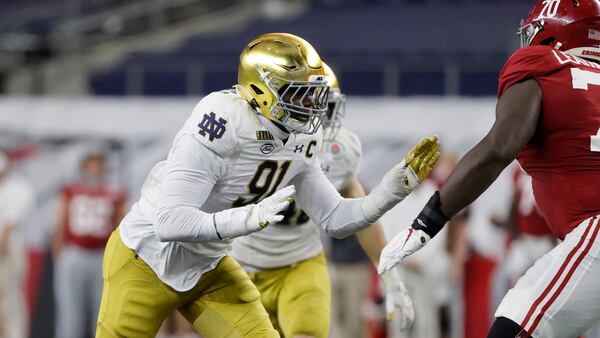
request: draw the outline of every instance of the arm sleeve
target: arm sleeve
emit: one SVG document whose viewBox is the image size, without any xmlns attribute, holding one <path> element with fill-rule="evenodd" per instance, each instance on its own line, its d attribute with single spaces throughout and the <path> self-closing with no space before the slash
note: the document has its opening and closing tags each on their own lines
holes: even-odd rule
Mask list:
<svg viewBox="0 0 600 338">
<path fill-rule="evenodd" d="M 529 47 L 521 48 L 514 52 L 508 60 L 501 71 L 498 84 L 498 97 L 502 96 L 503 93 L 514 84 L 530 79 L 534 79 L 556 70 L 562 65 L 557 62 L 551 62 L 553 57 L 551 48 L 547 46 L 531 46 Z"/>
<path fill-rule="evenodd" d="M 299 205 L 315 223 L 320 225 L 327 233 L 336 238 L 343 238 L 352 234 L 371 225 L 372 222 L 368 221 L 363 210 L 363 204 L 364 198 L 352 199 L 344 199 L 326 177 L 320 168 L 318 161 L 314 161 L 310 168 L 295 177 L 293 183 L 296 187 L 296 192 L 295 199 Z"/>
<path fill-rule="evenodd" d="M 154 222 L 155 232 L 160 241 L 196 242 L 222 240 L 216 225 L 227 227 L 233 223 L 244 224 L 250 211 L 248 207 L 228 209 L 212 214 L 199 209 L 205 202 L 217 181 L 223 173 L 226 165 L 224 159 L 196 140 L 189 135 L 184 135 L 176 141 L 166 162 L 164 178 L 156 207 Z"/>
</svg>

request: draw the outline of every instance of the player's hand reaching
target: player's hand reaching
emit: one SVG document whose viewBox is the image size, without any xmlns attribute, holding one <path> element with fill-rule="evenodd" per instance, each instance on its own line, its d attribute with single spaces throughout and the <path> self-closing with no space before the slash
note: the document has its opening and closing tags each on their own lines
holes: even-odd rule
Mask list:
<svg viewBox="0 0 600 338">
<path fill-rule="evenodd" d="M 393 269 L 401 260 L 422 248 L 431 238 L 428 234 L 421 230 L 410 227 L 394 236 L 390 242 L 382 250 L 378 266 L 378 273 L 383 276 L 387 274 L 387 272 Z"/>
<path fill-rule="evenodd" d="M 399 319 L 401 329 L 406 330 L 410 328 L 414 320 L 414 315 L 415 317 L 412 301 L 397 269 L 394 269 L 382 275 L 382 278 L 385 290 L 385 298 L 387 318 L 389 320 L 395 318 Z"/>
<path fill-rule="evenodd" d="M 440 157 L 439 149 L 440 145 L 437 136 L 422 138 L 409 152 L 404 158 L 402 162 L 391 169 L 384 178 L 384 181 L 391 192 L 402 197 L 406 196 L 415 188 L 428 176 Z"/>
<path fill-rule="evenodd" d="M 272 195 L 264 199 L 255 205 L 254 206 L 247 220 L 247 226 L 251 229 L 259 230 L 273 223 L 277 223 L 283 220 L 284 216 L 278 214 L 287 208 L 292 201 L 292 197 L 295 192 L 295 187 L 291 184 L 276 192 Z"/>
<path fill-rule="evenodd" d="M 440 157 L 439 149 L 440 145 L 437 136 L 423 138 L 409 152 L 402 161 L 387 172 L 381 181 L 364 200 L 362 207 L 367 221 L 374 222 L 386 212 L 400 202 L 428 176 Z"/>
<path fill-rule="evenodd" d="M 410 227 L 397 234 L 384 248 L 381 253 L 378 268 L 379 274 L 383 274 L 391 269 L 407 256 L 417 251 L 427 244 L 443 227 L 450 219 L 442 212 L 441 208 L 440 193 L 436 191 L 419 214 L 414 220 Z"/>
<path fill-rule="evenodd" d="M 441 147 L 437 136 L 422 138 L 405 157 L 403 162 L 409 167 L 421 183 L 426 177 L 427 177 L 440 157 L 439 148 Z M 408 184 L 408 180 L 404 182 Z"/>
<path fill-rule="evenodd" d="M 280 222 L 284 216 L 278 214 L 287 208 L 292 201 L 292 197 L 295 193 L 295 187 L 292 184 L 278 191 L 256 204 L 251 204 L 237 208 L 228 209 L 214 214 L 213 221 L 217 237 L 222 240 L 235 238 L 240 236 L 244 236 L 262 229 L 270 224 Z"/>
</svg>

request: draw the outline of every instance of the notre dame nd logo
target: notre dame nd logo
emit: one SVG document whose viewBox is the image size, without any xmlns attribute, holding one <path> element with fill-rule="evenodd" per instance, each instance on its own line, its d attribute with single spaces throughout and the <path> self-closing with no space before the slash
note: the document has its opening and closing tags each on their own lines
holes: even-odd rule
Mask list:
<svg viewBox="0 0 600 338">
<path fill-rule="evenodd" d="M 219 117 L 217 121 L 214 111 L 209 114 L 204 114 L 202 121 L 198 125 L 199 129 L 199 134 L 203 136 L 207 136 L 211 142 L 215 139 L 220 139 L 223 135 L 226 130 L 225 127 L 227 121 Z"/>
</svg>

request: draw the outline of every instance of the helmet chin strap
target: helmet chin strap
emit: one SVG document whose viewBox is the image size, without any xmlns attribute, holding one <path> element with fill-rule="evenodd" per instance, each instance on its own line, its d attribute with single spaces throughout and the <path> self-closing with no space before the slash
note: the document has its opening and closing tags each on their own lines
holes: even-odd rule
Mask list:
<svg viewBox="0 0 600 338">
<path fill-rule="evenodd" d="M 284 140 L 288 138 L 290 134 L 289 132 L 283 130 L 284 126 L 281 126 L 270 120 L 261 114 L 257 114 L 258 119 L 260 120 L 262 125 L 276 138 L 280 140 Z"/>
<path fill-rule="evenodd" d="M 276 138 L 280 140 L 284 140 L 288 138 L 290 133 L 285 126 L 269 119 L 264 116 L 261 112 L 258 106 L 254 106 L 252 102 L 249 102 L 250 106 L 256 111 L 258 119 L 260 120 L 262 125 Z M 242 92 L 249 94 L 246 88 L 240 85 L 235 85 L 234 87 L 243 98 Z M 251 97 L 250 95 L 247 96 Z"/>
</svg>

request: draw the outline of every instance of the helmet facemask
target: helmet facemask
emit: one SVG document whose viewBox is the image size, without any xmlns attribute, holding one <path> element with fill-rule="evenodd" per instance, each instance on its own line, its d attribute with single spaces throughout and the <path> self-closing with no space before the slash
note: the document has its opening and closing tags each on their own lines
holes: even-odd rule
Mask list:
<svg viewBox="0 0 600 338">
<path fill-rule="evenodd" d="M 314 134 L 319 129 L 327 111 L 327 105 L 329 88 L 322 76 L 310 76 L 309 81 L 290 81 L 274 75 L 272 77 L 270 72 L 264 71 L 257 66 L 257 70 L 260 76 L 260 80 L 264 82 L 276 99 L 270 110 L 270 115 L 275 118 L 274 122 L 279 124 L 286 128 L 290 133 L 295 133 Z"/>
<path fill-rule="evenodd" d="M 536 35 L 542 30 L 543 30 L 544 22 L 543 20 L 535 20 L 528 24 L 524 24 L 525 20 L 523 18 L 521 21 L 521 26 L 516 34 L 520 36 L 520 47 L 525 47 L 529 46 Z"/>
</svg>

